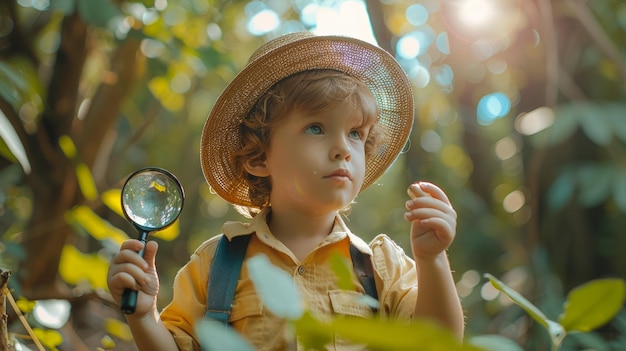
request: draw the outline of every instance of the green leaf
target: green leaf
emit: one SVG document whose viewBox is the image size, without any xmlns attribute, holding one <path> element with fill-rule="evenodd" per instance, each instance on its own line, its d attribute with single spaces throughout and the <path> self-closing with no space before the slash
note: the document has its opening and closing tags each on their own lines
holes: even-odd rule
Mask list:
<svg viewBox="0 0 626 351">
<path fill-rule="evenodd" d="M 24 171 L 24 173 L 29 174 L 31 170 L 31 166 L 29 161 L 24 147 L 17 133 L 2 110 L 0 110 L 0 136 L 6 144 L 8 148 L 15 157 L 21 166 Z"/>
<path fill-rule="evenodd" d="M 605 146 L 609 145 L 613 137 L 612 124 L 605 115 L 604 107 L 593 104 L 585 104 L 581 106 L 583 112 L 580 122 L 582 129 L 589 139 L 601 146 Z"/>
<path fill-rule="evenodd" d="M 581 166 L 578 172 L 579 186 L 579 203 L 586 207 L 592 207 L 597 205 L 609 198 L 611 192 L 612 180 L 616 172 L 614 167 L 610 165 L 596 164 L 589 163 Z"/>
<path fill-rule="evenodd" d="M 524 351 L 522 347 L 512 340 L 502 336 L 498 335 L 480 335 L 476 336 L 468 337 L 468 343 L 475 346 L 480 347 L 486 351 Z"/>
<path fill-rule="evenodd" d="M 550 335 L 553 345 L 560 345 L 566 334 L 565 329 L 559 324 L 549 319 L 535 306 L 520 294 L 488 273 L 484 276 L 489 279 L 492 285 L 498 290 L 506 295 L 515 303 L 521 307 L 536 321 L 545 327 Z"/>
<path fill-rule="evenodd" d="M 276 315 L 291 320 L 295 320 L 302 316 L 304 311 L 299 293 L 293 279 L 289 274 L 273 265 L 266 256 L 261 254 L 250 258 L 246 261 L 250 277 L 255 287 L 263 302 L 270 311 Z"/>
<path fill-rule="evenodd" d="M 12 65 L 4 62 L 0 62 L 0 74 L 3 76 L 17 88 L 23 90 L 28 89 L 28 83 L 24 76 L 23 72 L 19 69 L 15 69 Z"/>
<path fill-rule="evenodd" d="M 195 328 L 195 334 L 198 336 L 199 342 L 203 350 L 212 351 L 232 350 L 235 351 L 254 351 L 254 347 L 251 345 L 240 335 L 233 329 L 217 321 L 204 319 L 197 322 Z"/>
<path fill-rule="evenodd" d="M 333 272 L 337 278 L 337 284 L 340 289 L 347 290 L 351 290 L 354 288 L 354 284 L 352 280 L 352 275 L 351 266 L 348 265 L 348 260 L 347 260 L 337 252 L 330 256 L 329 261 L 330 267 Z"/>
<path fill-rule="evenodd" d="M 68 244 L 64 246 L 62 252 L 58 270 L 61 277 L 66 283 L 73 285 L 78 285 L 83 282 L 87 282 L 95 289 L 107 289 L 107 274 L 110 262 L 96 253 L 83 253 L 73 246 Z"/>
<path fill-rule="evenodd" d="M 80 163 L 76 165 L 75 173 L 76 172 L 78 184 L 82 194 L 88 200 L 95 200 L 98 196 L 98 191 L 91 171 L 86 164 Z"/>
<path fill-rule="evenodd" d="M 37 109 L 41 108 L 43 88 L 35 67 L 28 61 L 22 58 L 17 57 L 0 61 L 0 95 L 17 111 L 27 102 Z"/>
<path fill-rule="evenodd" d="M 601 326 L 606 323 L 618 313 L 623 306 L 626 294 L 626 285 L 624 280 L 615 278 L 609 278 L 594 280 L 574 289 L 569 293 L 564 307 L 564 311 L 560 318 L 560 322 L 567 331 L 576 331 L 587 332 Z"/>
<path fill-rule="evenodd" d="M 62 334 L 55 330 L 51 330 L 39 328 L 33 328 L 34 335 L 38 338 L 42 345 L 52 350 L 57 350 L 56 346 L 60 346 L 63 342 L 63 338 Z"/>
<path fill-rule="evenodd" d="M 128 324 L 123 321 L 113 318 L 109 317 L 104 319 L 104 330 L 113 336 L 122 340 L 131 342 L 133 341 L 133 337 Z"/>
<path fill-rule="evenodd" d="M 575 189 L 576 181 L 574 171 L 565 168 L 549 188 L 547 194 L 547 203 L 549 208 L 555 210 L 562 209 L 573 196 Z"/>
<path fill-rule="evenodd" d="M 13 106 L 15 106 L 19 105 L 20 99 L 20 95 L 18 91 L 13 87 L 15 86 L 8 85 L 5 81 L 1 80 L 0 81 L 0 97 L 4 98 L 7 102 Z"/>
<path fill-rule="evenodd" d="M 309 350 L 326 350 L 325 346 L 333 341 L 334 337 L 334 331 L 328 323 L 323 323 L 312 316 L 309 312 L 305 312 L 301 318 L 295 321 L 295 327 L 299 342 L 303 345 L 304 349 Z"/>
<path fill-rule="evenodd" d="M 615 136 L 622 141 L 626 143 L 626 125 L 625 121 L 626 111 L 626 104 L 622 103 L 614 103 L 610 104 L 607 104 L 604 111 L 607 118 L 611 123 L 611 127 Z"/>
<path fill-rule="evenodd" d="M 84 205 L 75 207 L 66 213 L 66 220 L 72 224 L 78 224 L 88 232 L 91 236 L 100 241 L 109 240 L 119 245 L 124 241 L 128 239 L 128 237 L 125 232 L 115 227 L 103 219 L 90 208 Z"/>
<path fill-rule="evenodd" d="M 409 323 L 387 320 L 367 319 L 350 316 L 342 316 L 334 319 L 331 323 L 332 329 L 339 335 L 348 339 L 357 344 L 366 344 L 370 349 L 391 350 L 444 350 L 451 351 L 476 349 L 470 345 L 462 346 L 450 331 L 428 320 L 416 319 Z"/>
</svg>

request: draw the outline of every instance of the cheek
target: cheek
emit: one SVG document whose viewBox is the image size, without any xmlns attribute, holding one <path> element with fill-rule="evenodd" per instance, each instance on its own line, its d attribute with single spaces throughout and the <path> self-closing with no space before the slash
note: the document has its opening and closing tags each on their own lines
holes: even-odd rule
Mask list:
<svg viewBox="0 0 626 351">
<path fill-rule="evenodd" d="M 356 166 L 365 169 L 367 162 L 367 160 L 371 158 L 365 154 L 365 150 L 362 148 L 358 148 L 352 152 L 352 161 L 355 165 Z"/>
</svg>

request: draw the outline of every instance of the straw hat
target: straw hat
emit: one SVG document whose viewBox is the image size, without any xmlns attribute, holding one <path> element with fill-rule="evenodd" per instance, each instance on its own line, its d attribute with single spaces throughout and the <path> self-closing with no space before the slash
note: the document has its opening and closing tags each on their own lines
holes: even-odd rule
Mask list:
<svg viewBox="0 0 626 351">
<path fill-rule="evenodd" d="M 244 117 L 263 94 L 280 80 L 299 72 L 316 69 L 331 69 L 341 71 L 364 82 L 375 96 L 380 111 L 379 120 L 387 137 L 367 162 L 364 183 L 361 190 L 365 189 L 384 173 L 400 153 L 406 142 L 412 128 L 414 109 L 411 85 L 405 73 L 394 58 L 389 53 L 378 47 L 354 38 L 338 36 L 316 36 L 309 32 L 296 32 L 267 42 L 254 53 L 243 70 L 235 77 L 218 98 L 203 128 L 201 139 L 201 166 L 206 180 L 218 195 L 231 204 L 254 207 L 250 202 L 248 186 L 242 179 L 238 179 L 232 154 L 241 147 L 241 138 L 239 134 L 239 126 Z"/>
</svg>

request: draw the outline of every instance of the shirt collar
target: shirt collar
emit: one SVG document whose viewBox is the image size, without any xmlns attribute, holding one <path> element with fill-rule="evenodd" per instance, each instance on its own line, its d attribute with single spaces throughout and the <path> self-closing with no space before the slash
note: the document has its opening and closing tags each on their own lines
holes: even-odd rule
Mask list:
<svg viewBox="0 0 626 351">
<path fill-rule="evenodd" d="M 230 240 L 237 236 L 255 233 L 262 241 L 266 241 L 273 236 L 267 224 L 266 220 L 269 209 L 265 208 L 260 212 L 248 223 L 236 221 L 228 221 L 223 226 L 223 234 Z M 345 223 L 341 216 L 338 213 L 335 218 L 335 222 L 330 234 L 325 241 L 329 243 L 337 242 L 348 238 L 357 249 L 365 254 L 372 255 L 372 251 L 368 244 L 363 239 L 352 233 Z"/>
</svg>

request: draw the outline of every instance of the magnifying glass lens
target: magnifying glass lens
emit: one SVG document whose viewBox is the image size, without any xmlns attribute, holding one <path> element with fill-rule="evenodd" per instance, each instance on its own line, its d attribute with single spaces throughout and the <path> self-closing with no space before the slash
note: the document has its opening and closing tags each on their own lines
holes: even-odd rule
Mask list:
<svg viewBox="0 0 626 351">
<path fill-rule="evenodd" d="M 182 209 L 183 197 L 180 185 L 176 180 L 167 174 L 159 171 L 151 170 L 135 174 L 126 183 L 122 192 L 122 206 L 127 217 L 133 224 L 149 231 L 158 230 L 167 226 L 174 222 Z"/>
</svg>

